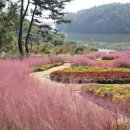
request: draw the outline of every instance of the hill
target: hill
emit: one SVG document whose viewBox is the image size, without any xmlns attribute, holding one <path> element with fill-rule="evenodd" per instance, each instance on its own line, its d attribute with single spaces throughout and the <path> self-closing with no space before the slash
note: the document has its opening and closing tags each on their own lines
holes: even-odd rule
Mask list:
<svg viewBox="0 0 130 130">
<path fill-rule="evenodd" d="M 67 13 L 67 16 L 66 14 L 65 18 L 69 18 L 72 21 L 71 24 L 65 24 L 57 25 L 57 28 L 63 31 L 68 32 L 85 33 L 97 33 L 116 34 L 130 33 L 130 3 L 125 4 L 117 3 L 113 3 L 115 4 L 111 4 L 94 7 L 90 8 L 91 9 L 82 10 L 76 13 Z"/>
</svg>

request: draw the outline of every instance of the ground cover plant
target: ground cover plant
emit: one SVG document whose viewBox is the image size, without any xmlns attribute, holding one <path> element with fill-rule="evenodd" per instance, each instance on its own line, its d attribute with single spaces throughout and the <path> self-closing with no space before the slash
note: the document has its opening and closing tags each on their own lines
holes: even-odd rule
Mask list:
<svg viewBox="0 0 130 130">
<path fill-rule="evenodd" d="M 0 129 L 3 130 L 94 130 L 115 130 L 118 128 L 115 119 L 107 112 L 93 107 L 87 103 L 82 100 L 74 95 L 70 92 L 64 89 L 55 87 L 50 85 L 46 83 L 41 83 L 36 79 L 29 76 L 30 69 L 28 67 L 27 60 L 26 62 L 19 60 L 0 60 L 0 75 L 1 73 L 0 80 Z"/>
<path fill-rule="evenodd" d="M 106 107 L 106 108 L 118 113 L 121 113 L 125 115 L 130 116 L 130 108 L 129 110 L 130 106 L 130 84 L 123 84 L 125 85 L 119 84 L 87 84 L 82 86 L 82 90 L 81 93 L 85 96 L 89 95 L 88 96 L 93 98 L 94 101 L 98 104 L 100 104 L 100 106 Z M 94 100 L 95 97 L 96 100 Z"/>
<path fill-rule="evenodd" d="M 119 84 L 91 84 L 93 85 L 90 85 L 86 86 L 88 85 L 83 85 L 82 89 L 90 92 L 94 92 L 94 93 L 99 95 L 103 97 L 113 98 L 111 99 L 113 100 L 117 100 L 126 102 L 130 100 L 130 84 L 123 84 L 125 85 Z"/>
<path fill-rule="evenodd" d="M 61 62 L 56 62 L 58 63 L 55 63 L 44 65 L 33 66 L 32 68 L 33 72 L 42 71 L 44 71 L 54 67 L 63 65 L 65 63 Z"/>
<path fill-rule="evenodd" d="M 106 83 L 104 84 L 111 83 L 130 83 L 130 69 L 120 68 L 108 68 L 96 67 L 80 66 L 73 66 L 73 67 L 58 71 L 56 71 L 52 73 L 51 73 L 50 77 L 51 79 L 59 82 L 74 83 Z"/>
</svg>

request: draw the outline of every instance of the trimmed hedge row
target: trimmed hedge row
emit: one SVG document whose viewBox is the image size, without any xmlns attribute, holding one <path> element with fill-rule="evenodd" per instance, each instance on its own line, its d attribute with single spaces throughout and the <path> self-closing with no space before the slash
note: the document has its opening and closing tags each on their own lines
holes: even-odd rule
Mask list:
<svg viewBox="0 0 130 130">
<path fill-rule="evenodd" d="M 71 83 L 99 83 L 108 84 L 112 83 L 115 84 L 119 83 L 121 84 L 126 83 L 130 83 L 130 71 L 120 70 L 121 69 L 116 70 L 115 68 L 115 70 L 109 69 L 104 71 L 102 67 L 102 73 L 99 67 L 99 72 L 96 67 L 96 71 L 94 73 L 94 69 L 91 71 L 90 72 L 91 69 L 87 71 L 88 70 L 84 71 L 72 71 L 73 70 L 72 68 L 70 69 L 71 71 L 67 70 L 56 71 L 50 74 L 50 76 L 51 80 L 58 81 L 56 82 Z"/>
<path fill-rule="evenodd" d="M 65 63 L 63 62 L 58 62 L 56 63 L 48 64 L 44 65 L 34 66 L 32 68 L 33 72 L 45 71 L 46 70 L 50 69 L 54 67 L 63 65 Z"/>
</svg>

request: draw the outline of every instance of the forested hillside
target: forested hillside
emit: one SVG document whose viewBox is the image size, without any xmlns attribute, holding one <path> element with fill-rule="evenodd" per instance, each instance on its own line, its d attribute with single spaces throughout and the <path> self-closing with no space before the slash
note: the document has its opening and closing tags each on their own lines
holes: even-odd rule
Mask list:
<svg viewBox="0 0 130 130">
<path fill-rule="evenodd" d="M 57 25 L 57 28 L 63 31 L 69 32 L 86 33 L 120 33 L 118 34 L 126 33 L 130 33 L 130 4 L 125 4 L 115 3 L 113 4 L 104 5 L 100 6 L 91 8 L 90 9 L 82 10 L 76 13 L 69 13 L 64 17 L 71 19 L 73 23 L 65 25 L 67 24 L 65 24 Z"/>
</svg>

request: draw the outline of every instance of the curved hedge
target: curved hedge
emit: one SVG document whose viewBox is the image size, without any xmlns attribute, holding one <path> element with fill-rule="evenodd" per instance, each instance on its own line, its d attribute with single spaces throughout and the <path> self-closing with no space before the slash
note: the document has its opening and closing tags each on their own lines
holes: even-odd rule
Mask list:
<svg viewBox="0 0 130 130">
<path fill-rule="evenodd" d="M 102 83 L 106 84 L 113 83 L 130 83 L 130 71 L 129 69 L 125 69 L 109 68 L 93 67 L 79 66 L 81 67 L 77 66 L 78 67 L 74 66 L 76 67 L 71 67 L 71 68 L 58 71 L 56 71 L 50 74 L 50 76 L 51 80 L 58 81 L 56 82 L 71 83 Z"/>
<path fill-rule="evenodd" d="M 63 62 L 57 62 L 55 63 L 47 64 L 43 65 L 33 66 L 32 68 L 33 72 L 45 71 L 46 70 L 50 69 L 54 67 L 63 65 L 65 63 Z"/>
</svg>

